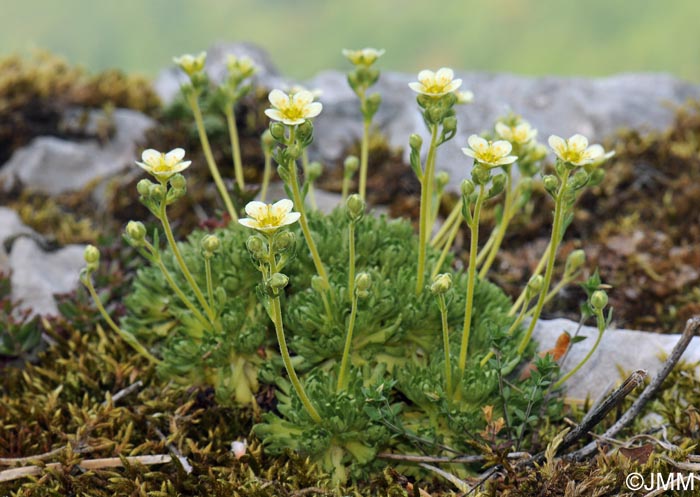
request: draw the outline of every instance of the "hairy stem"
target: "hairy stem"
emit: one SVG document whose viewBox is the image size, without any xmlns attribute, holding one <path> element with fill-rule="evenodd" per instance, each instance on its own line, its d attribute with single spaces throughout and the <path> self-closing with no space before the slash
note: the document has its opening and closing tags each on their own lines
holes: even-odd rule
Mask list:
<svg viewBox="0 0 700 497">
<path fill-rule="evenodd" d="M 419 295 L 423 289 L 425 278 L 425 262 L 429 235 L 428 230 L 429 219 L 431 215 L 431 203 L 434 178 L 435 157 L 436 153 L 437 143 L 438 126 L 434 124 L 431 128 L 431 140 L 426 161 L 425 171 L 421 180 L 421 197 L 420 214 L 419 237 L 419 249 L 416 288 L 416 295 Z"/>
<path fill-rule="evenodd" d="M 233 105 L 226 105 L 225 110 L 225 115 L 228 128 L 232 151 L 232 157 L 234 165 L 234 176 L 240 190 L 244 190 L 245 186 L 245 182 L 241 156 L 238 130 Z"/>
</svg>

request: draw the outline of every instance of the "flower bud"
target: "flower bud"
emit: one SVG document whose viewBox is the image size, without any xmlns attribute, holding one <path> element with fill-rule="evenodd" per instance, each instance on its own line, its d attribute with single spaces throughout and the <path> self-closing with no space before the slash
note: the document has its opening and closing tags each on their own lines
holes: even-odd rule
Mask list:
<svg viewBox="0 0 700 497">
<path fill-rule="evenodd" d="M 450 174 L 446 171 L 440 171 L 436 174 L 435 178 L 436 186 L 439 191 L 442 191 L 449 182 L 450 178 Z"/>
<path fill-rule="evenodd" d="M 608 303 L 608 297 L 605 291 L 601 290 L 597 290 L 591 295 L 590 300 L 591 305 L 594 309 L 599 311 L 603 309 Z"/>
<path fill-rule="evenodd" d="M 546 191 L 553 195 L 555 194 L 557 189 L 559 186 L 559 180 L 553 175 L 546 175 L 543 179 L 543 185 Z"/>
<path fill-rule="evenodd" d="M 264 255 L 264 242 L 259 236 L 253 235 L 248 238 L 246 242 L 246 248 L 255 259 L 261 259 Z"/>
<path fill-rule="evenodd" d="M 575 273 L 582 267 L 585 262 L 585 258 L 586 258 L 584 250 L 578 249 L 571 252 L 567 258 L 565 266 L 565 274 L 570 275 Z"/>
<path fill-rule="evenodd" d="M 369 294 L 368 290 L 371 286 L 371 277 L 368 273 L 362 272 L 356 276 L 355 281 L 355 287 L 358 297 L 362 298 L 366 298 Z"/>
<path fill-rule="evenodd" d="M 273 249 L 275 253 L 281 253 L 286 251 L 295 245 L 296 241 L 296 236 L 293 232 L 287 231 L 281 231 L 277 233 L 273 239 Z"/>
<path fill-rule="evenodd" d="M 290 158 L 294 160 L 298 159 L 301 155 L 301 149 L 299 145 L 298 144 L 294 144 L 287 147 L 286 152 L 289 157 Z"/>
<path fill-rule="evenodd" d="M 321 176 L 323 169 L 323 165 L 319 162 L 315 161 L 308 164 L 307 171 L 307 177 L 308 181 L 313 182 Z"/>
<path fill-rule="evenodd" d="M 268 283 L 269 287 L 275 291 L 281 290 L 287 286 L 289 279 L 285 274 L 281 273 L 275 273 L 269 278 Z"/>
<path fill-rule="evenodd" d="M 169 179 L 170 184 L 173 189 L 182 190 L 186 188 L 187 183 L 186 179 L 183 174 L 178 173 L 173 176 Z"/>
<path fill-rule="evenodd" d="M 325 283 L 323 279 L 323 278 L 318 275 L 314 275 L 311 279 L 311 287 L 315 292 L 320 293 L 324 292 L 325 290 Z"/>
<path fill-rule="evenodd" d="M 491 176 L 491 172 L 489 168 L 481 165 L 482 164 L 477 164 L 472 170 L 472 179 L 476 184 L 483 185 L 487 184 Z"/>
<path fill-rule="evenodd" d="M 270 152 L 274 146 L 275 140 L 272 135 L 270 129 L 266 129 L 261 136 L 261 142 L 263 150 L 267 152 Z"/>
<path fill-rule="evenodd" d="M 351 155 L 345 158 L 344 165 L 344 169 L 345 177 L 350 178 L 356 173 L 359 168 L 359 158 L 353 155 Z"/>
<path fill-rule="evenodd" d="M 416 150 L 420 150 L 422 146 L 423 140 L 421 136 L 415 133 L 410 136 L 409 141 L 410 148 Z"/>
<path fill-rule="evenodd" d="M 164 186 L 159 184 L 151 184 L 149 188 L 149 192 L 148 196 L 156 200 L 162 200 L 166 194 L 166 190 Z"/>
<path fill-rule="evenodd" d="M 94 245 L 87 245 L 84 251 L 84 259 L 87 264 L 91 264 L 99 262 L 100 256 L 99 248 L 98 250 Z"/>
<path fill-rule="evenodd" d="M 221 244 L 220 239 L 215 235 L 207 235 L 202 238 L 201 244 L 206 256 L 210 256 L 220 248 Z"/>
<path fill-rule="evenodd" d="M 370 95 L 366 100 L 366 111 L 369 117 L 373 116 L 377 111 L 381 103 L 381 96 L 377 93 Z"/>
<path fill-rule="evenodd" d="M 359 194 L 353 194 L 348 197 L 346 202 L 347 214 L 349 219 L 353 222 L 360 220 L 363 216 L 365 212 L 366 203 Z"/>
<path fill-rule="evenodd" d="M 591 172 L 589 181 L 589 185 L 592 186 L 596 186 L 600 184 L 603 180 L 605 176 L 605 170 L 603 169 L 596 169 Z"/>
<path fill-rule="evenodd" d="M 589 179 L 589 175 L 586 171 L 582 169 L 578 169 L 575 173 L 571 179 L 571 186 L 576 189 L 580 189 L 586 185 Z"/>
<path fill-rule="evenodd" d="M 285 142 L 285 127 L 282 123 L 278 122 L 272 122 L 269 127 L 270 134 L 276 141 L 281 142 Z"/>
<path fill-rule="evenodd" d="M 475 185 L 474 184 L 471 180 L 467 179 L 466 179 L 462 181 L 461 186 L 461 192 L 464 197 L 468 197 L 473 193 L 475 189 Z"/>
<path fill-rule="evenodd" d="M 150 193 L 150 189 L 153 184 L 154 186 L 154 183 L 147 179 L 142 179 L 136 184 L 137 191 L 141 196 L 148 197 Z"/>
<path fill-rule="evenodd" d="M 444 131 L 446 134 L 455 132 L 457 128 L 457 120 L 455 116 L 449 116 L 445 118 L 444 118 L 442 123 Z"/>
<path fill-rule="evenodd" d="M 146 234 L 146 228 L 142 222 L 134 221 L 129 221 L 126 227 L 126 233 L 129 238 L 131 242 L 138 246 L 144 241 Z"/>
<path fill-rule="evenodd" d="M 527 287 L 527 291 L 531 297 L 540 293 L 543 287 L 544 279 L 542 275 L 533 275 L 528 282 Z"/>
<path fill-rule="evenodd" d="M 303 143 L 309 142 L 312 137 L 313 133 L 313 124 L 307 119 L 306 121 L 298 125 L 296 131 L 298 139 Z"/>
<path fill-rule="evenodd" d="M 523 192 L 530 192 L 532 189 L 533 183 L 533 179 L 530 177 L 523 177 L 520 181 L 521 188 Z"/>
<path fill-rule="evenodd" d="M 442 273 L 437 275 L 434 279 L 432 284 L 430 288 L 431 292 L 435 295 L 439 295 L 444 294 L 451 288 L 452 284 L 452 278 L 451 274 L 447 273 Z"/>
</svg>

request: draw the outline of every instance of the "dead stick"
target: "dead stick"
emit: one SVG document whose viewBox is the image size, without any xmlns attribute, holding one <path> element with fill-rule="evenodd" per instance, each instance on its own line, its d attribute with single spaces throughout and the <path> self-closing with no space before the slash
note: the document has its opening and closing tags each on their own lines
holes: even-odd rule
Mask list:
<svg viewBox="0 0 700 497">
<path fill-rule="evenodd" d="M 579 439 L 587 435 L 590 431 L 593 428 L 604 419 L 611 410 L 617 406 L 635 389 L 642 383 L 647 374 L 642 370 L 638 370 L 633 373 L 624 381 L 622 385 L 611 394 L 598 406 L 587 414 L 581 422 L 566 435 L 557 449 L 557 454 L 574 444 Z M 545 457 L 545 452 L 541 452 L 521 464 L 524 466 L 529 466 L 543 461 Z"/>
<path fill-rule="evenodd" d="M 451 464 L 455 463 L 468 464 L 485 462 L 486 458 L 483 456 L 476 455 L 452 457 L 425 456 L 385 453 L 380 453 L 377 457 L 381 459 L 421 463 L 438 463 Z M 514 452 L 506 455 L 507 459 L 520 459 L 531 456 L 526 452 Z"/>
<path fill-rule="evenodd" d="M 644 390 L 639 397 L 625 413 L 621 416 L 619 420 L 604 433 L 602 437 L 609 438 L 613 438 L 637 416 L 643 408 L 657 393 L 665 380 L 676 365 L 685 351 L 693 337 L 697 333 L 700 328 L 700 317 L 695 317 L 688 320 L 684 331 L 676 345 L 658 373 Z M 594 441 L 579 450 L 567 455 L 567 459 L 578 460 L 582 460 L 594 453 L 598 444 Z"/>
<path fill-rule="evenodd" d="M 62 468 L 62 463 L 52 463 L 42 466 L 27 466 L 0 471 L 0 482 L 10 481 L 26 477 L 39 475 L 47 469 Z M 123 458 L 113 457 L 107 458 L 81 461 L 78 465 L 81 469 L 90 470 L 123 466 Z M 149 465 L 169 463 L 172 459 L 170 455 L 164 454 L 152 455 L 125 457 L 124 459 L 130 464 L 138 463 L 144 465 Z"/>
<path fill-rule="evenodd" d="M 140 380 L 120 390 L 114 394 L 111 398 L 113 404 L 115 404 L 124 397 L 138 390 L 143 387 L 143 382 Z M 106 399 L 101 405 L 107 405 Z"/>
</svg>

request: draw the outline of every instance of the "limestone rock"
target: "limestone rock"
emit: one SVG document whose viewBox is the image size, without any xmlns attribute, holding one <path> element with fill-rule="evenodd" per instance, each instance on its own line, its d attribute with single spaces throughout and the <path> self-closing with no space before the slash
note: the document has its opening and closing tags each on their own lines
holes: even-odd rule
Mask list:
<svg viewBox="0 0 700 497">
<path fill-rule="evenodd" d="M 133 161 L 138 157 L 137 145 L 142 141 L 147 130 L 154 126 L 154 121 L 141 113 L 125 109 L 116 109 L 111 116 L 111 124 L 114 128 L 114 134 L 108 142 L 102 143 L 95 139 L 80 141 L 70 141 L 48 136 L 35 138 L 29 145 L 16 151 L 5 165 L 0 168 L 0 181 L 7 190 L 17 181 L 32 189 L 52 195 L 78 190 L 95 181 L 113 176 L 133 165 Z M 87 125 L 84 131 L 89 134 L 94 133 L 99 126 L 104 125 L 104 115 L 101 111 L 91 110 L 87 112 Z M 65 125 L 70 126 L 82 111 L 75 110 L 64 116 Z"/>
<path fill-rule="evenodd" d="M 662 366 L 661 355 L 669 353 L 678 341 L 679 335 L 660 334 L 622 329 L 607 329 L 598 348 L 587 363 L 565 383 L 568 397 L 583 399 L 589 396 L 594 400 L 621 382 L 620 369 L 628 373 L 641 369 L 645 370 L 652 378 Z M 533 337 L 539 344 L 540 350 L 547 350 L 554 346 L 558 336 L 565 331 L 573 336 L 579 323 L 564 319 L 539 321 L 534 330 Z M 580 329 L 579 335 L 587 337 L 584 341 L 573 345 L 563 365 L 563 372 L 569 371 L 581 361 L 593 345 L 598 333 L 597 328 L 585 326 Z M 690 363 L 700 362 L 700 337 L 694 337 L 681 360 Z"/>
<path fill-rule="evenodd" d="M 458 128 L 456 137 L 439 148 L 436 170 L 447 170 L 451 176 L 450 187 L 457 189 L 470 170 L 471 162 L 460 150 L 466 145 L 468 136 L 491 128 L 496 119 L 511 111 L 520 114 L 539 130 L 539 140 L 545 142 L 551 133 L 566 137 L 580 132 L 593 141 L 600 141 L 624 127 L 643 131 L 663 130 L 671 124 L 675 112 L 673 108 L 692 98 L 700 98 L 700 87 L 663 74 L 621 74 L 603 78 L 537 77 L 458 71 L 457 76 L 463 79 L 462 89 L 472 91 L 475 95 L 473 104 L 457 106 Z M 323 112 L 315 121 L 315 138 L 312 150 L 314 158 L 328 164 L 341 163 L 343 150 L 361 136 L 361 118 L 357 98 L 347 85 L 344 72 L 326 70 L 305 84 L 309 88 L 320 89 Z M 384 72 L 374 90 L 380 93 L 383 101 L 374 122 L 392 146 L 403 147 L 408 161 L 408 138 L 412 132 L 424 136 L 424 154 L 429 136 L 415 101 L 416 94 L 408 88 L 408 83 L 416 79 L 415 75 Z"/>
<path fill-rule="evenodd" d="M 53 296 L 55 294 L 69 292 L 77 288 L 79 281 L 79 273 L 84 265 L 83 255 L 84 245 L 70 245 L 53 252 L 44 252 L 34 239 L 23 237 L 16 240 L 12 246 L 9 259 L 11 270 L 12 300 L 20 302 L 20 308 L 31 309 L 33 314 L 50 315 L 56 315 L 58 311 Z"/>
<path fill-rule="evenodd" d="M 0 207 L 0 272 L 7 273 L 10 269 L 8 249 L 16 238 L 22 236 L 38 236 L 32 229 L 24 225 L 16 212 L 9 208 L 5 207 Z"/>
</svg>

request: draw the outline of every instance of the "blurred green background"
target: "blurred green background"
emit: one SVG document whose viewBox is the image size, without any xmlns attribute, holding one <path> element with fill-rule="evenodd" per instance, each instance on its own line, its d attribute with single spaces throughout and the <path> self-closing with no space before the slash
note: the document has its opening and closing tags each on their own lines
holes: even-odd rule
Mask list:
<svg viewBox="0 0 700 497">
<path fill-rule="evenodd" d="M 169 64 L 173 55 L 204 50 L 217 40 L 253 41 L 268 49 L 278 67 L 287 75 L 305 79 L 321 69 L 349 67 L 340 54 L 342 48 L 378 47 L 387 49 L 381 68 L 414 72 L 422 68 L 448 65 L 459 69 L 505 71 L 526 74 L 602 75 L 628 71 L 664 71 L 700 83 L 700 0 L 437 0 L 433 1 L 379 0 L 324 1 L 320 0 L 44 0 L 0 0 L 0 53 L 4 54 L 44 47 L 92 70 L 115 67 L 152 76 Z"/>
</svg>

